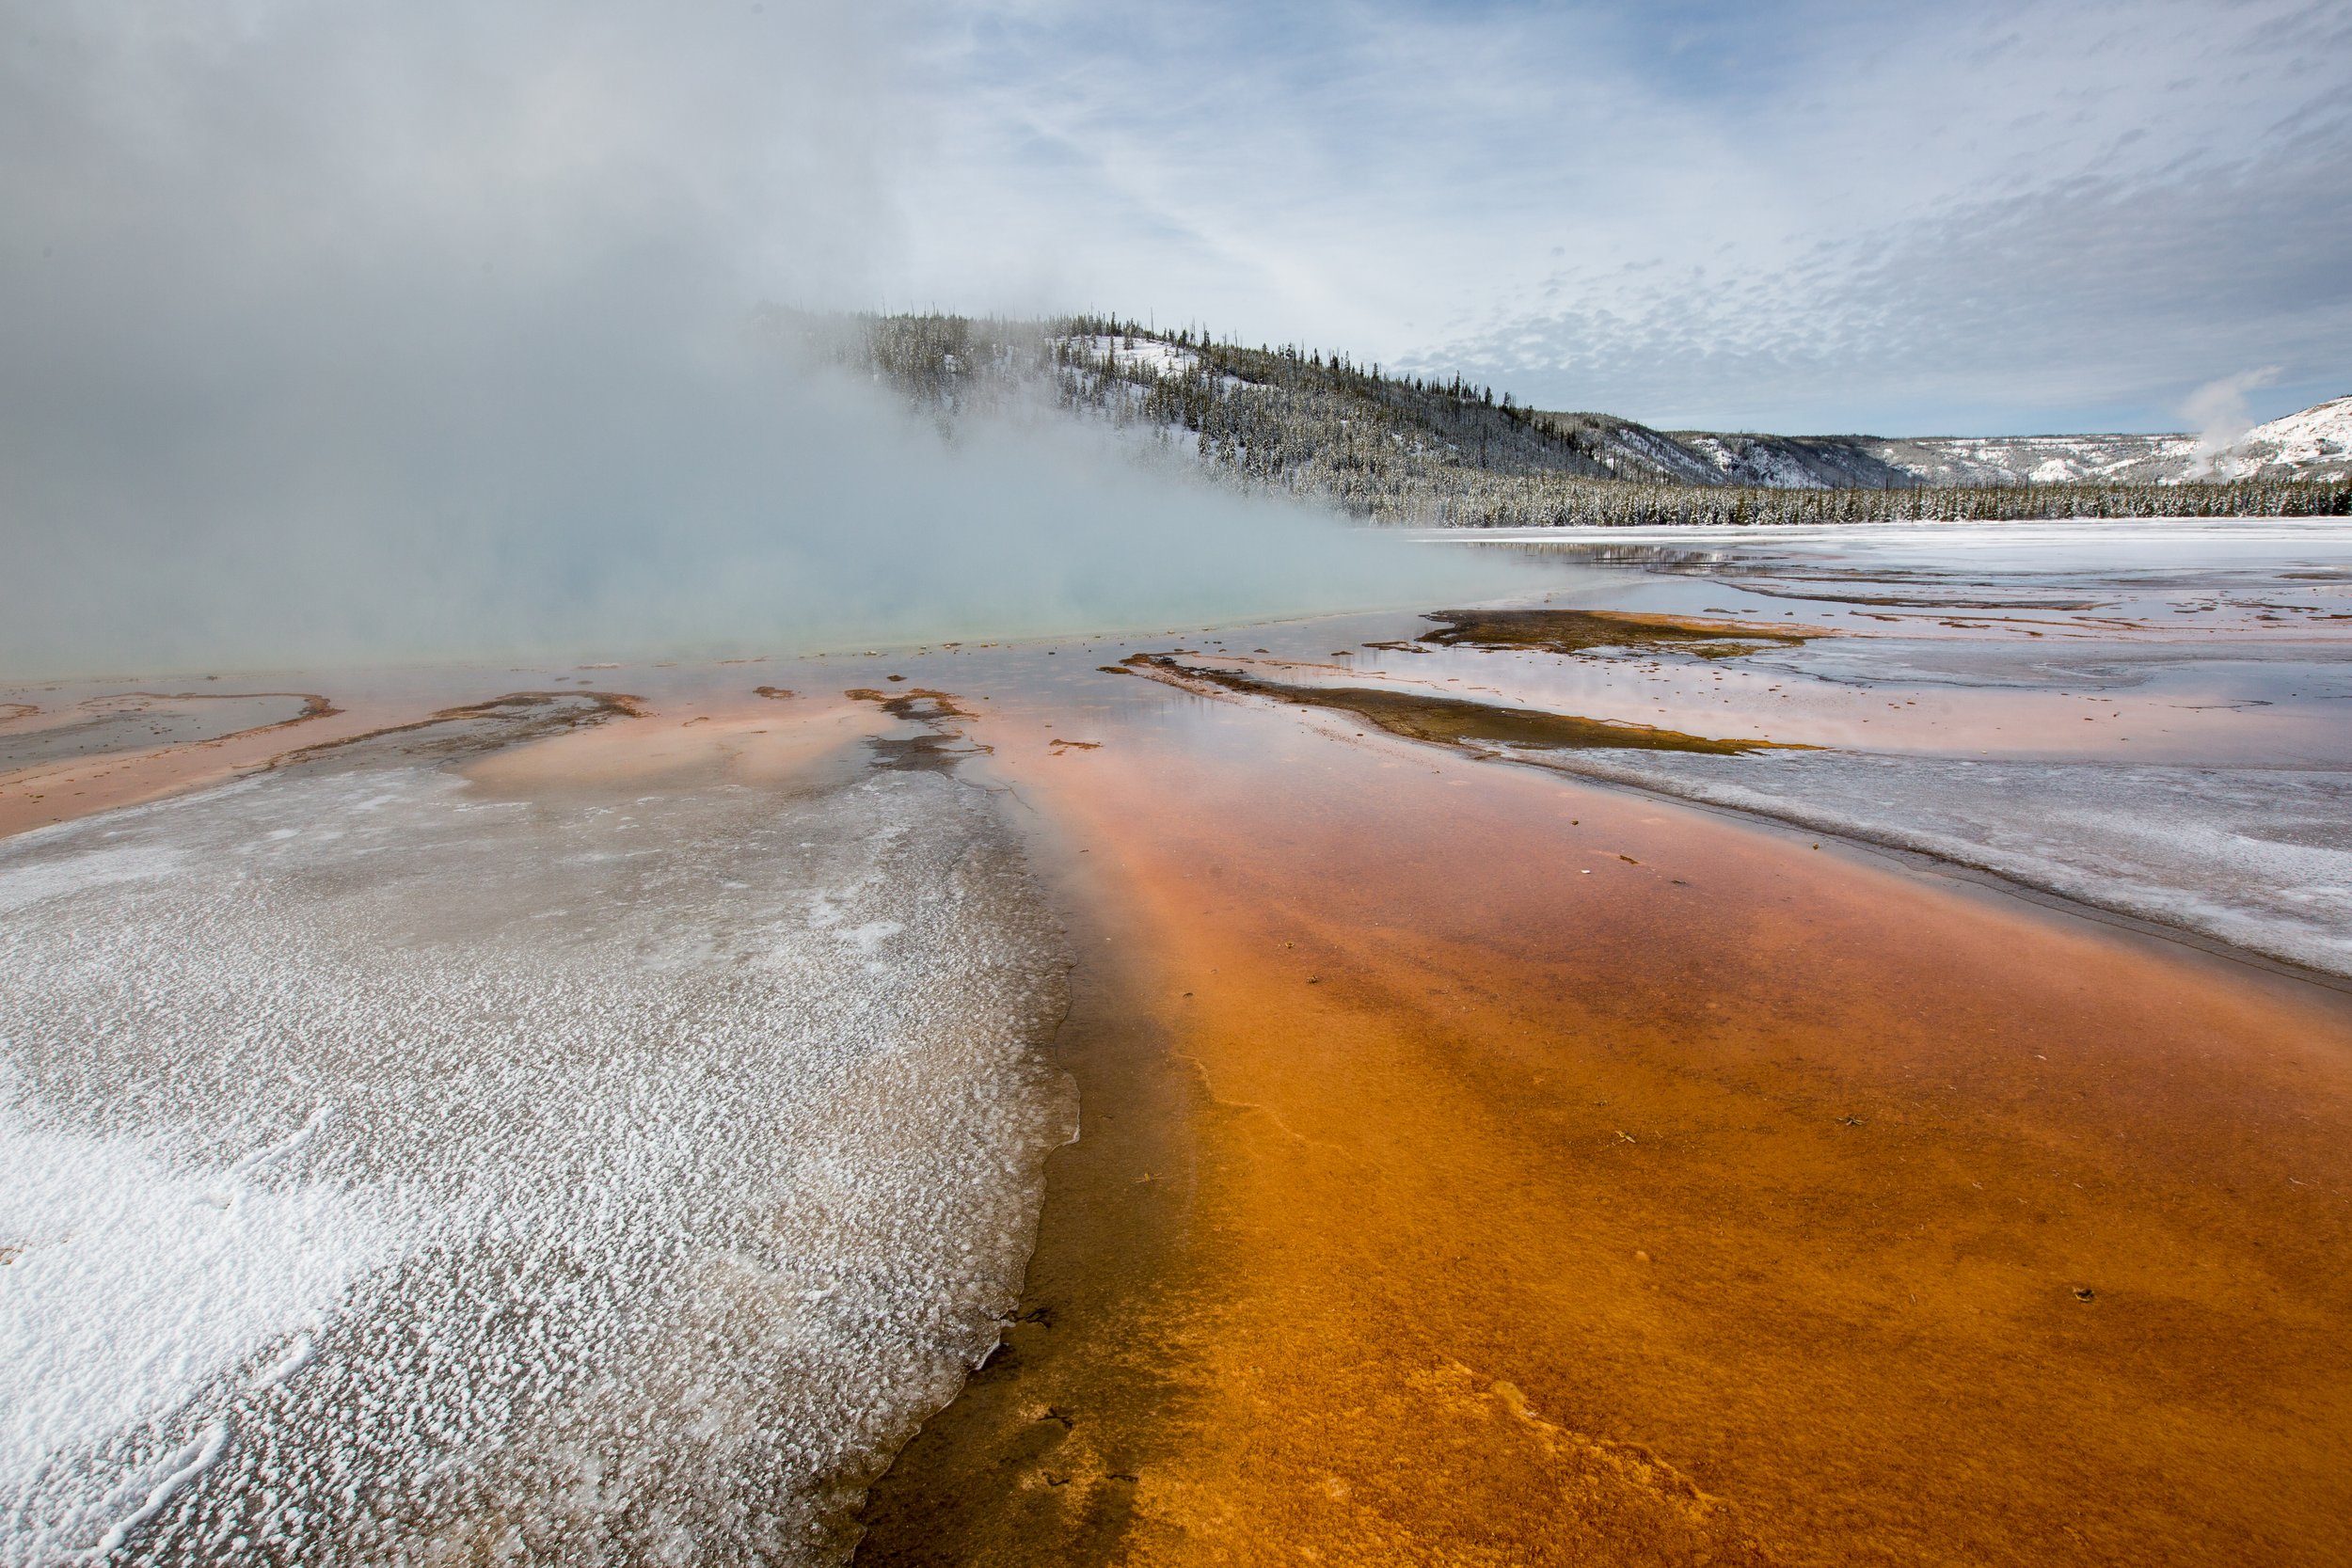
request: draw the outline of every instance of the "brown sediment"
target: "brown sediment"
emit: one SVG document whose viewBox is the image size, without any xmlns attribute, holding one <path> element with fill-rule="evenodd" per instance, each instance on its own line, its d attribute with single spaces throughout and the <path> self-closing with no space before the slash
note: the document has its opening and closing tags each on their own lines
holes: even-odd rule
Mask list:
<svg viewBox="0 0 2352 1568">
<path fill-rule="evenodd" d="M 1076 1002 L 1058 1046 L 1081 1083 L 1083 1139 L 1054 1158 L 1036 1261 L 1008 1346 L 873 1490 L 866 1563 L 2336 1563 L 2352 1560 L 2351 1367 L 2352 1016 L 2333 994 L 1671 805 L 1393 747 L 1338 743 L 1272 710 L 1216 703 L 1122 724 L 1085 769 L 1002 751 L 993 763 L 1055 827 L 1057 878 L 1078 911 Z"/>
<path fill-rule="evenodd" d="M 85 772 L 116 760 L 187 745 L 226 743 L 270 735 L 337 714 L 339 710 L 322 694 L 290 691 L 165 693 L 135 689 L 88 697 L 47 723 L 0 732 L 0 780 L 56 775 L 68 768 Z M 250 709 L 258 704 L 292 699 L 302 705 L 291 716 L 209 734 L 171 736 L 159 726 L 191 717 L 201 708 L 181 705 L 247 704 L 245 713 L 223 713 L 224 721 L 262 717 Z M 128 726 L 144 726 L 147 733 L 134 736 Z M 44 755 L 46 749 L 61 745 L 67 749 Z"/>
<path fill-rule="evenodd" d="M 1434 611 L 1423 618 L 1441 624 L 1437 630 L 1421 633 L 1418 641 L 1438 645 L 1502 649 L 1523 648 L 1575 655 L 1600 648 L 1672 647 L 1708 658 L 1739 657 L 1770 645 L 1795 645 L 1834 633 L 1817 627 L 1788 628 L 1741 621 L 1598 610 L 1525 609 Z"/>
<path fill-rule="evenodd" d="M 1764 750 L 1814 748 L 1747 738 L 1712 738 L 1618 721 L 1597 720 L 1393 689 L 1311 686 L 1273 682 L 1235 671 L 1184 664 L 1163 657 L 1137 654 L 1126 661 L 1133 672 L 1192 690 L 1205 685 L 1225 690 L 1349 712 L 1400 736 L 1423 742 L 1464 747 L 1511 746 L 1559 749 L 1610 748 L 1744 755 Z"/>
<path fill-rule="evenodd" d="M 950 772 L 967 757 L 984 753 L 989 748 L 964 741 L 962 736 L 950 734 L 930 734 L 900 737 L 878 736 L 866 741 L 872 755 L 871 766 L 881 770 L 914 772 Z"/>
<path fill-rule="evenodd" d="M 1182 1403 L 1206 1370 L 1184 1344 L 1135 1337 L 1163 1300 L 1200 1288 L 1191 1236 L 1199 1203 L 1199 1119 L 1213 1109 L 1195 1074 L 1176 1054 L 1170 1025 L 1132 956 L 1148 950 L 1152 932 L 1112 885 L 1092 879 L 1090 862 L 1047 826 L 1030 819 L 1033 864 L 1045 866 L 1072 950 L 1086 956 L 1069 976 L 1069 1007 L 1053 1039 L 1053 1060 L 1073 1079 L 1080 1100 L 1080 1136 L 1049 1156 L 1038 1242 L 1026 1270 L 1023 1298 L 995 1350 L 949 1405 L 927 1422 L 867 1493 L 860 1566 L 1084 1563 L 1117 1561 L 1136 1525 L 1136 1494 L 1142 1473 L 1169 1458 Z"/>
<path fill-rule="evenodd" d="M 131 690 L 87 699 L 76 706 L 87 708 L 99 704 L 139 702 L 163 703 L 250 702 L 257 699 L 280 698 L 299 700 L 302 708 L 292 717 L 205 737 L 201 744 L 214 744 L 273 733 L 341 713 L 326 695 L 309 692 L 270 690 L 262 691 L 166 692 Z M 11 721 L 40 712 L 34 705 L 6 704 L 17 711 L 0 716 L 0 721 Z M 74 727 L 73 722 L 42 727 L 37 734 L 47 734 Z M 103 712 L 95 718 L 78 721 L 87 725 L 116 717 Z"/>
<path fill-rule="evenodd" d="M 268 733 L 336 714 L 341 711 L 323 694 L 298 691 L 217 692 L 151 692 L 142 690 L 122 693 L 119 695 L 158 701 L 230 701 L 270 697 L 298 698 L 304 705 L 301 712 L 290 718 L 214 737 L 216 741 L 232 739 L 243 736 Z"/>
<path fill-rule="evenodd" d="M 966 757 L 989 753 L 990 747 L 969 739 L 964 731 L 949 727 L 951 721 L 974 719 L 948 692 L 924 688 L 911 688 L 896 694 L 869 688 L 852 688 L 842 693 L 848 699 L 874 704 L 891 717 L 929 725 L 930 734 L 898 737 L 876 736 L 867 741 L 875 768 L 900 771 L 950 771 Z"/>
<path fill-rule="evenodd" d="M 764 698 L 778 700 L 787 700 L 794 697 L 794 691 L 771 685 L 763 685 L 754 688 L 755 694 Z"/>
<path fill-rule="evenodd" d="M 868 688 L 852 688 L 842 694 L 850 700 L 875 703 L 894 717 L 926 721 L 936 719 L 968 719 L 975 716 L 959 705 L 955 698 L 947 692 L 923 688 L 910 688 L 907 691 L 893 693 Z"/>
<path fill-rule="evenodd" d="M 154 701 L 248 700 L 259 697 L 298 698 L 303 708 L 290 718 L 199 739 L 182 740 L 150 749 L 84 756 L 11 772 L 0 781 L 0 837 L 128 805 L 140 804 L 222 781 L 269 762 L 290 731 L 301 725 L 334 730 L 339 718 L 348 725 L 371 723 L 374 712 L 350 713 L 321 693 L 295 691 L 160 693 L 137 691 L 113 695 Z"/>
<path fill-rule="evenodd" d="M 396 761 L 452 762 L 622 717 L 644 717 L 644 699 L 625 693 L 590 690 L 534 690 L 510 693 L 481 702 L 440 709 L 421 720 L 374 729 L 290 752 L 270 760 L 268 768 L 342 764 L 378 766 Z"/>
</svg>

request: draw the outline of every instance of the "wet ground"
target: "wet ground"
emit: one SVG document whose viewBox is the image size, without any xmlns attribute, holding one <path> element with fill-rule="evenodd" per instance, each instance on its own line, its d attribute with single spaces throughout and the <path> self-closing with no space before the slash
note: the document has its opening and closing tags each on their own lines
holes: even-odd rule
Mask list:
<svg viewBox="0 0 2352 1568">
<path fill-rule="evenodd" d="M 1557 592 L 1543 610 L 1432 618 L 1411 635 L 1265 641 L 1267 654 L 1211 645 L 1184 659 L 1222 679 L 1316 688 L 1315 704 L 1371 688 L 1387 705 L 1474 700 L 1523 728 L 1559 715 L 1663 733 L 1616 747 L 1519 740 L 1486 721 L 1486 751 L 1895 847 L 2297 963 L 2352 976 L 2352 539 L 2332 525 L 2255 524 L 2244 529 L 2121 524 L 2105 529 L 1804 531 L 1648 542 L 1442 544 L 1432 548 L 1534 549 L 1540 559 L 1608 568 L 1607 586 Z M 1777 620 L 1788 642 L 1756 639 Z"/>
<path fill-rule="evenodd" d="M 2342 1554 L 2352 1304 L 2334 1261 L 2351 1234 L 2352 1013 L 2338 994 L 1846 850 L 1613 791 L 1593 791 L 1276 709 L 1149 690 L 1093 715 L 1084 755 L 995 753 L 1056 832 L 1120 982 L 1082 1002 L 1059 1045 L 1088 1108 L 1086 1138 L 1053 1158 L 1039 1253 L 1009 1350 L 907 1452 L 869 1506 L 866 1560 L 881 1563 L 1266 1560 L 1405 1562 L 2328 1562 Z"/>
<path fill-rule="evenodd" d="M 322 695 L 294 692 L 248 692 L 230 689 L 214 692 L 112 691 L 62 704 L 41 705 L 29 690 L 22 699 L 0 704 L 0 774 L 226 737 L 283 727 L 329 714 L 331 706 Z"/>
<path fill-rule="evenodd" d="M 42 760 L 0 779 L 0 813 L 39 830 L 0 842 L 0 977 L 8 1006 L 0 1327 L 11 1342 L 0 1558 L 114 1547 L 121 1560 L 835 1560 L 883 1562 L 2337 1562 L 2346 1559 L 2352 1013 L 2344 991 L 2352 550 L 2332 529 L 1546 540 L 1519 601 L 1163 636 L 691 665 L 406 673 L 242 688 L 323 691 L 342 710 L 269 736 Z M 131 687 L 12 692 L 51 716 Z M 65 784 L 167 800 L 96 816 Z"/>
</svg>

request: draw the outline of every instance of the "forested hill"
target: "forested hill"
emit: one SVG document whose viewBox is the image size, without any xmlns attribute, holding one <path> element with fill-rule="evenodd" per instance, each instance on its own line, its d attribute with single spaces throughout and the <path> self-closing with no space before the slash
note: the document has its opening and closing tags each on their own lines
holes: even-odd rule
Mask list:
<svg viewBox="0 0 2352 1568">
<path fill-rule="evenodd" d="M 1532 410 L 1485 386 L 1400 373 L 1312 348 L 1242 345 L 1189 329 L 1157 332 L 1133 323 L 1086 317 L 1027 322 L 928 315 L 818 318 L 776 312 L 768 325 L 824 357 L 877 376 L 944 419 L 1037 399 L 1148 435 L 1236 484 L 1316 498 L 1367 520 L 1406 525 L 1494 527 L 1604 523 L 1825 521 L 2082 516 L 2345 515 L 2352 512 L 2352 483 L 2278 474 L 2230 483 L 2184 483 L 2150 456 L 2168 436 L 1967 438 L 1902 442 L 1864 436 L 1802 437 L 1660 431 L 1612 415 Z M 2034 467 L 2010 474 L 1985 450 L 2005 440 L 2072 443 L 2034 453 Z M 1964 447 L 1969 482 L 1957 483 L 1951 447 Z"/>
</svg>

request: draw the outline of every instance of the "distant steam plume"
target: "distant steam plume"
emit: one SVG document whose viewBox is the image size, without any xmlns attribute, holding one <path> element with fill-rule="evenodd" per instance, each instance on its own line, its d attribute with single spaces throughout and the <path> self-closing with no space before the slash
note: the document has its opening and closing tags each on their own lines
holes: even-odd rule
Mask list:
<svg viewBox="0 0 2352 1568">
<path fill-rule="evenodd" d="M 795 372 L 741 329 L 755 301 L 849 304 L 891 240 L 892 181 L 922 135 L 919 108 L 892 88 L 889 14 L 781 1 L 698 13 L 637 5 L 95 0 L 71 8 L 8 5 L 0 70 L 0 675 L 548 653 L 812 647 L 844 641 L 1168 624 L 1442 594 L 1436 553 L 1385 546 L 1289 509 L 1144 477 L 1072 436 L 1032 432 L 947 446 L 866 389 Z"/>
<path fill-rule="evenodd" d="M 2275 381 L 2281 372 L 2281 367 L 2274 365 L 2242 372 L 2212 381 L 2197 388 L 2181 405 L 2181 415 L 2194 425 L 2199 435 L 2201 457 L 2208 460 L 2222 453 L 2241 440 L 2256 422 L 2249 412 L 2247 394 Z"/>
</svg>

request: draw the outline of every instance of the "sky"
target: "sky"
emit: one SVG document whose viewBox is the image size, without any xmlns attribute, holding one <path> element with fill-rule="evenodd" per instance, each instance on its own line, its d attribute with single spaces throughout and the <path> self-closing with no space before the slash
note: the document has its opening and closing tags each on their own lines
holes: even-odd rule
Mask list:
<svg viewBox="0 0 2352 1568">
<path fill-rule="evenodd" d="M 2226 427 L 2352 390 L 2352 5 L 2297 0 L 2059 1 L 1909 6 L 1801 0 L 1624 5 L 1182 0 L 1141 6 L 1055 0 L 0 0 L 0 443 L 201 484 L 207 455 L 277 439 L 298 476 L 404 462 L 390 441 L 352 456 L 353 421 L 376 417 L 419 453 L 446 427 L 547 388 L 576 404 L 601 366 L 659 379 L 711 358 L 757 303 L 1016 312 L 1100 309 L 1489 382 L 1535 405 L 1605 410 L 1672 427 L 1944 434 Z M 119 463 L 109 443 L 153 437 Z"/>
<path fill-rule="evenodd" d="M 1627 5 L 1327 3 L 1120 6 L 1019 0 L 926 14 L 908 45 L 925 105 L 918 160 L 894 190 L 904 228 L 886 271 L 892 302 L 1033 309 L 1076 303 L 1490 381 L 1541 406 L 1601 409 L 1670 426 L 1915 435 L 2181 428 L 2278 415 L 2352 389 L 2352 6 L 2306 0 L 1902 5 L 1790 0 Z"/>
</svg>

